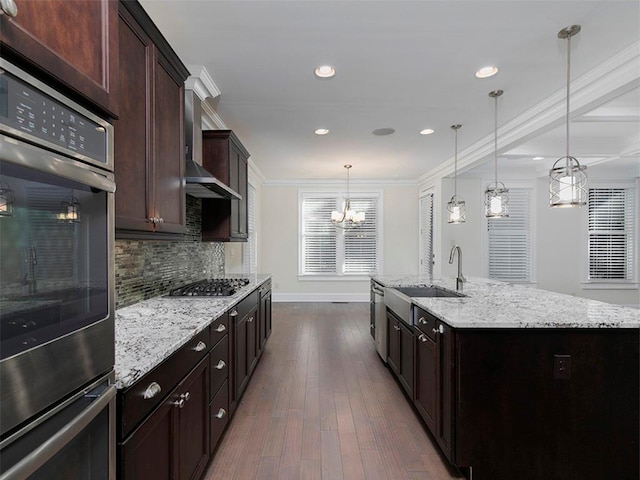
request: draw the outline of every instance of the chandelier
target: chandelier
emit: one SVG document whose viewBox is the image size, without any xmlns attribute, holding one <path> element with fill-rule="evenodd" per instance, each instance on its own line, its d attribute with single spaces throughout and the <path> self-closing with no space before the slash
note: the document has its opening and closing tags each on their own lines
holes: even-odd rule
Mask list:
<svg viewBox="0 0 640 480">
<path fill-rule="evenodd" d="M 509 198 L 508 191 L 503 182 L 498 182 L 498 152 L 497 147 L 498 113 L 498 98 L 504 93 L 503 90 L 494 90 L 488 94 L 494 101 L 495 106 L 494 111 L 494 183 L 488 185 L 485 194 L 485 216 L 488 218 L 505 218 L 509 217 L 508 204 Z"/>
<path fill-rule="evenodd" d="M 347 171 L 347 196 L 344 203 L 343 209 L 341 212 L 337 211 L 332 211 L 331 218 L 332 223 L 338 228 L 347 229 L 353 228 L 361 225 L 365 220 L 365 212 L 357 212 L 351 209 L 349 194 L 349 170 L 353 166 L 348 164 L 343 166 Z"/>
<path fill-rule="evenodd" d="M 559 158 L 554 164 L 549 174 L 550 207 L 577 207 L 587 204 L 587 183 L 586 166 L 580 164 L 578 160 L 569 154 L 570 97 L 570 68 L 571 38 L 580 32 L 581 28 L 578 24 L 562 29 L 558 34 L 558 38 L 567 39 L 568 44 L 567 53 L 567 83 L 566 114 L 566 156 Z"/>
</svg>

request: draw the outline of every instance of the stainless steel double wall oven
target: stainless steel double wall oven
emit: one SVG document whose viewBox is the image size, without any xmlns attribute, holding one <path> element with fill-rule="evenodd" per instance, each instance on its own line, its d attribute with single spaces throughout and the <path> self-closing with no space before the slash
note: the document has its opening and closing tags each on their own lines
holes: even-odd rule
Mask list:
<svg viewBox="0 0 640 480">
<path fill-rule="evenodd" d="M 114 479 L 115 393 L 113 368 L 114 362 L 114 220 L 113 129 L 110 124 L 13 65 L 0 58 L 0 479 Z"/>
</svg>

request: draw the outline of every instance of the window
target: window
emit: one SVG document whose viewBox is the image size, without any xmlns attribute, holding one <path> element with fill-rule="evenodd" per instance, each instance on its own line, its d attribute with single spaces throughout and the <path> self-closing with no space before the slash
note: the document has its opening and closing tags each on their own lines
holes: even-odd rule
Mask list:
<svg viewBox="0 0 640 480">
<path fill-rule="evenodd" d="M 300 275 L 331 276 L 366 275 L 378 272 L 378 262 L 380 221 L 379 194 L 360 194 L 350 197 L 351 208 L 365 213 L 365 224 L 353 229 L 345 230 L 336 227 L 330 220 L 332 211 L 342 209 L 344 197 L 338 193 L 301 192 L 300 197 Z"/>
<path fill-rule="evenodd" d="M 420 241 L 421 245 L 420 268 L 420 273 L 426 278 L 433 279 L 433 209 L 434 193 L 428 193 L 420 197 Z"/>
<path fill-rule="evenodd" d="M 634 281 L 634 242 L 635 192 L 633 188 L 590 188 L 588 198 L 588 281 Z"/>
<path fill-rule="evenodd" d="M 521 283 L 532 282 L 532 263 L 531 254 L 532 250 L 531 227 L 531 189 L 525 188 L 509 188 L 509 218 L 503 218 L 487 219 L 488 239 L 488 277 L 506 282 Z"/>
<path fill-rule="evenodd" d="M 248 238 L 243 251 L 243 265 L 244 273 L 251 274 L 255 274 L 257 270 L 257 247 L 255 221 L 256 193 L 256 188 L 250 183 L 248 184 L 247 205 Z"/>
</svg>

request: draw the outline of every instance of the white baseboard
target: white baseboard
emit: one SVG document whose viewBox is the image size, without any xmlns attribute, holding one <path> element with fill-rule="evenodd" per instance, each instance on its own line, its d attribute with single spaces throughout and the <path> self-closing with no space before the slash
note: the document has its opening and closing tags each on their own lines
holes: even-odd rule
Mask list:
<svg viewBox="0 0 640 480">
<path fill-rule="evenodd" d="M 272 301 L 275 302 L 370 302 L 370 294 L 368 293 L 272 293 Z"/>
</svg>

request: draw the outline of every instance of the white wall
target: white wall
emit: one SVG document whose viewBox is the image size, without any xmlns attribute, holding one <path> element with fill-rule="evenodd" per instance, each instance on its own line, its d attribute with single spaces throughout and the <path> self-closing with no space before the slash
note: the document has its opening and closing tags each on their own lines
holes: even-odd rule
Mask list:
<svg viewBox="0 0 640 480">
<path fill-rule="evenodd" d="M 260 198 L 262 228 L 261 239 L 258 243 L 259 271 L 272 273 L 274 301 L 369 301 L 369 280 L 337 280 L 323 281 L 298 279 L 298 186 L 277 186 L 268 184 L 263 186 Z M 383 188 L 383 245 L 381 261 L 382 274 L 418 274 L 418 186 L 388 187 L 360 185 L 351 191 L 378 189 Z"/>
<path fill-rule="evenodd" d="M 548 206 L 548 178 L 544 177 L 535 180 L 535 225 L 534 256 L 537 288 L 613 303 L 640 306 L 640 291 L 636 289 L 625 289 L 615 288 L 603 289 L 585 288 L 584 280 L 586 273 L 586 244 L 587 240 L 586 223 L 587 208 L 569 209 L 553 209 Z M 447 276 L 456 276 L 457 261 L 452 265 L 448 264 L 449 253 L 453 244 L 459 244 L 463 250 L 463 272 L 465 276 L 484 276 L 483 268 L 487 253 L 485 230 L 486 226 L 483 209 L 483 194 L 486 186 L 484 180 L 473 178 L 458 178 L 458 193 L 466 202 L 467 211 L 465 224 L 452 225 L 447 223 L 446 204 L 453 194 L 453 180 L 446 178 L 441 180 L 435 194 L 439 195 L 435 215 L 439 216 L 440 225 L 436 224 L 434 234 L 437 244 L 435 272 Z M 640 255 L 637 255 L 638 270 L 640 273 Z"/>
</svg>

